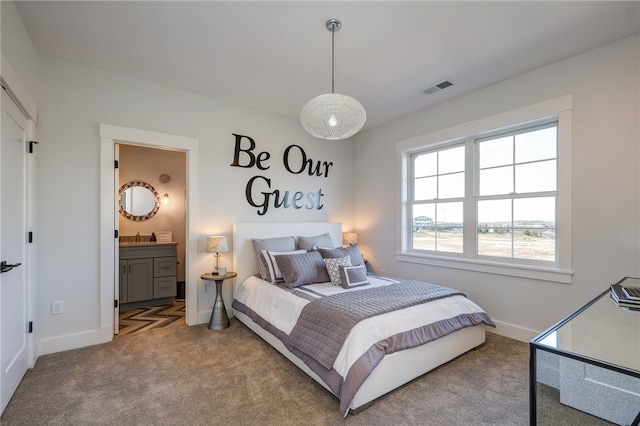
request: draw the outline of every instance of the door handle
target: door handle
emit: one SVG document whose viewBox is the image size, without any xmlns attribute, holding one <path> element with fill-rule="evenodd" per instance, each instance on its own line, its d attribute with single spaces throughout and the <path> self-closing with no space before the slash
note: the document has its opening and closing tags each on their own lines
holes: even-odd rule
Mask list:
<svg viewBox="0 0 640 426">
<path fill-rule="evenodd" d="M 2 261 L 1 263 L 0 261 L 0 273 L 3 273 L 8 272 L 14 268 L 20 266 L 21 264 L 22 263 L 11 264 L 7 264 L 7 262 L 6 261 Z"/>
</svg>

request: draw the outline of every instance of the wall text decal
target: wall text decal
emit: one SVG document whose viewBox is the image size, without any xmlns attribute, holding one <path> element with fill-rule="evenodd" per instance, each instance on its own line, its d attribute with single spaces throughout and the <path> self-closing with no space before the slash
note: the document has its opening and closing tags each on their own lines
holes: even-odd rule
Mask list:
<svg viewBox="0 0 640 426">
<path fill-rule="evenodd" d="M 322 200 L 324 194 L 321 188 L 316 191 L 307 192 L 275 189 L 271 190 L 271 179 L 261 175 L 257 175 L 248 180 L 245 190 L 247 202 L 252 206 L 258 208 L 257 215 L 265 215 L 272 204 L 274 208 L 313 209 L 321 210 L 324 206 Z M 333 166 L 333 162 L 321 161 L 315 161 L 309 158 L 303 148 L 296 144 L 287 146 L 283 153 L 282 159 L 284 168 L 291 174 L 302 174 L 306 172 L 308 176 L 323 177 L 328 177 L 330 168 Z M 235 138 L 235 146 L 232 167 L 253 168 L 263 171 L 268 170 L 271 166 L 267 163 L 271 157 L 271 153 L 264 151 L 254 153 L 257 144 L 250 136 L 234 134 Z M 243 141 L 247 141 L 249 143 L 243 146 Z"/>
</svg>

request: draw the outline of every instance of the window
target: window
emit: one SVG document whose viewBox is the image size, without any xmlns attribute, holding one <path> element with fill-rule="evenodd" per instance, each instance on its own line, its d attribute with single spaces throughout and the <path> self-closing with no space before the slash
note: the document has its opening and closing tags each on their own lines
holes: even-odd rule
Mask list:
<svg viewBox="0 0 640 426">
<path fill-rule="evenodd" d="M 484 122 L 500 122 L 494 117 L 462 126 L 458 129 L 445 131 L 398 143 L 401 165 L 402 214 L 401 227 L 402 239 L 399 260 L 512 275 L 546 279 L 553 281 L 570 282 L 570 109 L 557 108 L 555 113 L 509 123 L 505 116 L 503 125 L 485 131 Z M 570 97 L 565 97 L 545 105 L 552 108 L 570 105 Z M 510 118 L 537 114 L 526 109 L 517 114 L 506 114 Z M 477 131 L 452 138 L 447 133 L 468 131 L 475 126 Z"/>
<path fill-rule="evenodd" d="M 463 203 L 465 192 L 465 145 L 451 147 L 444 149 L 417 153 L 412 156 L 413 188 L 412 218 L 413 248 L 417 250 L 427 250 L 458 253 L 463 253 Z"/>
<path fill-rule="evenodd" d="M 526 128 L 506 134 L 475 140 L 478 190 L 475 199 L 477 207 L 477 234 L 476 255 L 556 263 L 555 228 L 557 189 L 557 121 L 540 127 Z"/>
</svg>

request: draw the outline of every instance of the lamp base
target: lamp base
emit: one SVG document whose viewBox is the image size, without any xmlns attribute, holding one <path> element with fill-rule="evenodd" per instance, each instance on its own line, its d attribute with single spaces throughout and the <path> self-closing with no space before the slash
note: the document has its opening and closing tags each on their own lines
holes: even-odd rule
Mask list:
<svg viewBox="0 0 640 426">
<path fill-rule="evenodd" d="M 208 329 L 216 331 L 217 330 L 221 330 L 230 326 L 230 322 L 226 310 L 222 296 L 222 288 L 223 280 L 216 280 L 216 296 L 211 315 L 208 327 Z"/>
</svg>

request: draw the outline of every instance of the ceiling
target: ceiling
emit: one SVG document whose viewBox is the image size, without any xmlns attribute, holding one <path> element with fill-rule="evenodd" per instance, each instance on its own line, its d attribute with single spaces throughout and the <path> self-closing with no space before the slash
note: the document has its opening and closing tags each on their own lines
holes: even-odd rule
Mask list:
<svg viewBox="0 0 640 426">
<path fill-rule="evenodd" d="M 38 53 L 167 85 L 241 105 L 297 118 L 302 107 L 311 98 L 331 91 L 331 33 L 324 27 L 327 19 L 336 18 L 342 21 L 342 29 L 335 34 L 335 92 L 349 95 L 359 100 L 367 111 L 368 128 L 587 50 L 640 32 L 640 2 L 590 1 L 501 1 L 495 2 L 463 1 L 341 1 L 194 1 L 16 1 L 17 7 Z M 454 84 L 428 96 L 423 90 L 446 80 Z"/>
</svg>

